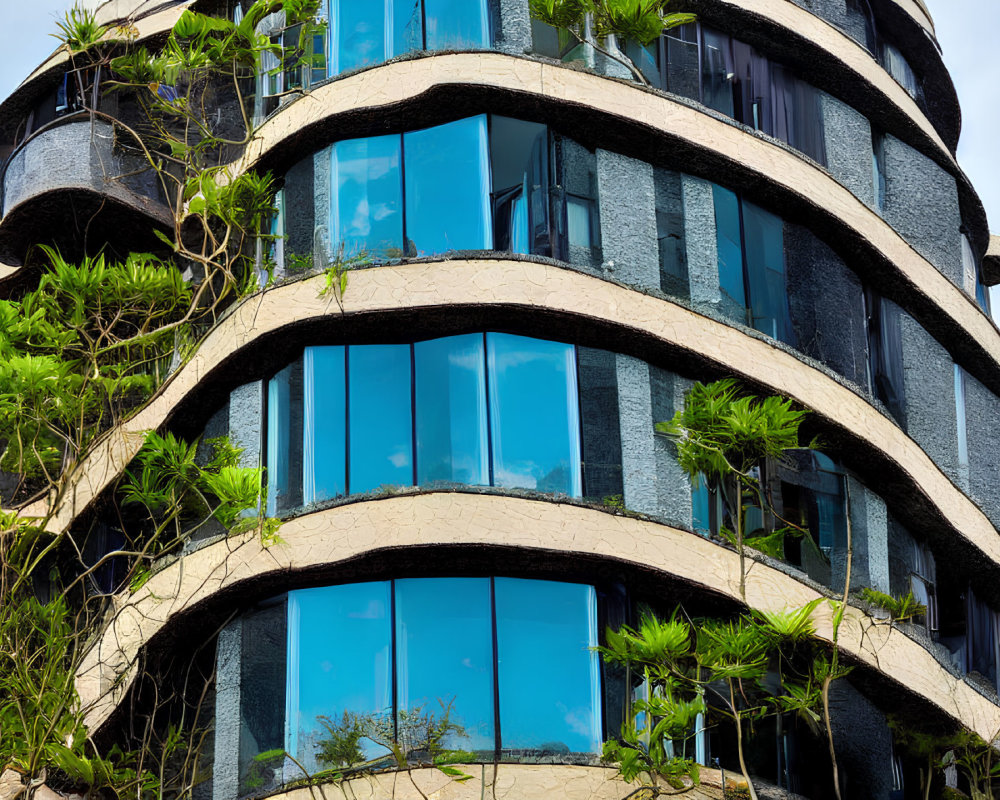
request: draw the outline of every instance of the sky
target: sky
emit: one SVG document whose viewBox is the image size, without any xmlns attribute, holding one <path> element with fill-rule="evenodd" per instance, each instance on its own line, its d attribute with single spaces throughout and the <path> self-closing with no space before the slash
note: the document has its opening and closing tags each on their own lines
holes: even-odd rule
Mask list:
<svg viewBox="0 0 1000 800">
<path fill-rule="evenodd" d="M 934 16 L 939 40 L 944 52 L 944 58 L 955 82 L 963 110 L 963 130 L 958 154 L 960 163 L 969 175 L 984 202 L 993 232 L 1000 233 L 1000 70 L 992 59 L 1000 34 L 1000 0 L 925 0 Z M 4 5 L 3 24 L 0 28 L 0 98 L 5 98 L 56 47 L 56 42 L 49 34 L 56 30 L 55 23 L 71 3 L 66 0 L 0 0 Z"/>
</svg>

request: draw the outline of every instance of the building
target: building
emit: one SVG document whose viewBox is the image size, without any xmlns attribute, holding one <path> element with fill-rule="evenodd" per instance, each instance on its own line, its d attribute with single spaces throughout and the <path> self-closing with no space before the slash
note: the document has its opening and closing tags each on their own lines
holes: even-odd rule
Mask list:
<svg viewBox="0 0 1000 800">
<path fill-rule="evenodd" d="M 1000 263 L 979 198 L 954 160 L 961 115 L 920 0 L 702 0 L 697 20 L 647 48 L 623 45 L 650 85 L 640 86 L 622 65 L 531 21 L 527 0 L 418 0 L 405 15 L 393 0 L 331 0 L 309 73 L 266 64 L 253 101 L 260 132 L 239 163 L 280 176 L 276 285 L 234 306 L 147 406 L 101 442 L 54 518 L 63 526 L 107 512 L 110 488 L 150 427 L 190 436 L 230 434 L 247 466 L 266 466 L 269 512 L 283 518 L 282 544 L 264 548 L 255 535 L 201 537 L 134 591 L 106 577 L 115 611 L 88 651 L 76 681 L 94 736 L 113 741 L 150 696 L 137 664 L 195 662 L 215 674 L 201 709 L 210 719 L 198 800 L 269 794 L 323 768 L 322 741 L 342 712 L 381 713 L 399 735 L 412 711 L 449 703 L 466 731 L 448 741 L 473 755 L 468 783 L 426 769 L 411 776 L 426 796 L 621 798 L 630 792 L 599 759 L 601 742 L 617 733 L 630 690 L 593 652 L 606 626 L 634 620 L 641 607 L 727 615 L 740 610 L 738 557 L 716 537 L 727 513 L 719 497 L 690 483 L 654 423 L 671 418 L 693 381 L 733 375 L 760 393 L 782 393 L 806 407 L 825 451 L 765 470 L 775 507 L 810 530 L 781 560 L 757 556 L 747 579 L 747 605 L 772 611 L 839 594 L 851 527 L 853 586 L 916 597 L 927 609 L 918 622 L 892 625 L 850 605 L 838 646 L 856 670 L 835 689 L 833 723 L 846 798 L 917 798 L 920 764 L 892 737 L 887 714 L 943 732 L 959 725 L 990 742 L 1000 730 L 1000 537 L 1000 333 L 989 317 L 986 286 L 1000 280 Z M 110 125 L 75 110 L 62 55 L 43 64 L 2 106 L 5 161 L 0 243 L 14 294 L 30 279 L 19 269 L 30 243 L 53 240 L 68 254 L 106 243 L 118 254 L 145 244 L 145 228 L 163 216 L 157 189 L 115 144 Z M 828 778 L 812 767 L 816 741 L 789 720 L 771 720 L 757 731 L 750 769 L 770 796 L 831 797 Z M 241 14 L 234 4 L 114 0 L 97 8 L 101 20 L 127 20 L 154 42 L 191 6 Z M 719 797 L 717 766 L 736 771 L 731 731 L 722 724 L 696 737 L 706 785 L 689 796 Z M 320 295 L 314 272 L 340 249 L 373 252 L 374 263 L 353 272 L 341 306 Z M 277 14 L 260 31 L 279 43 L 299 40 Z M 365 781 L 375 797 L 396 792 L 391 771 Z M 111 518 L 104 520 L 105 549 L 116 547 Z M 830 617 L 819 614 L 819 637 L 831 636 Z M 50 230 L 52 218 L 90 222 Z M 384 755 L 369 738 L 364 756 Z"/>
</svg>

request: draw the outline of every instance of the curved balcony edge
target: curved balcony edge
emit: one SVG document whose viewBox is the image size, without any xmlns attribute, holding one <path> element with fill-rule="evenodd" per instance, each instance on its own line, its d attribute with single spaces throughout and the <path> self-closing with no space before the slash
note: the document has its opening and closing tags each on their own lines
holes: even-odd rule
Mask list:
<svg viewBox="0 0 1000 800">
<path fill-rule="evenodd" d="M 893 466 L 938 520 L 938 526 L 1000 566 L 1000 536 L 983 511 L 949 479 L 916 442 L 854 390 L 772 343 L 673 303 L 597 278 L 547 264 L 499 259 L 433 262 L 366 269 L 352 273 L 342 310 L 319 293 L 325 282 L 324 275 L 277 287 L 247 298 L 208 334 L 190 361 L 175 373 L 148 404 L 100 440 L 88 458 L 78 465 L 48 523 L 53 531 L 64 531 L 121 473 L 142 446 L 146 431 L 161 428 L 180 405 L 194 397 L 196 389 L 255 343 L 261 345 L 280 332 L 297 326 L 411 311 L 429 313 L 463 307 L 475 309 L 480 316 L 486 308 L 503 309 L 506 316 L 520 308 L 590 322 L 603 341 L 629 342 L 653 353 L 665 350 L 712 364 L 712 368 L 795 399 L 844 436 L 862 437 L 877 459 Z M 43 500 L 19 510 L 23 517 L 45 517 L 49 501 Z"/>
<path fill-rule="evenodd" d="M 705 166 L 706 153 L 724 164 L 729 187 L 740 190 L 765 185 L 780 192 L 800 217 L 806 212 L 817 229 L 826 227 L 831 237 L 842 237 L 866 252 L 875 269 L 883 270 L 883 282 L 898 294 L 911 291 L 920 296 L 920 305 L 941 311 L 946 319 L 920 320 L 930 331 L 941 330 L 941 338 L 959 342 L 979 359 L 985 355 L 1000 387 L 1000 332 L 979 306 L 853 193 L 807 158 L 731 123 L 711 116 L 692 106 L 623 82 L 531 59 L 492 53 L 432 55 L 390 63 L 325 84 L 271 116 L 258 130 L 243 159 L 232 166 L 235 171 L 278 168 L 292 164 L 304 141 L 317 141 L 343 130 L 346 118 L 403 108 L 414 112 L 418 103 L 426 116 L 427 95 L 440 91 L 470 91 L 477 94 L 502 93 L 511 110 L 548 102 L 566 118 L 566 126 L 573 130 L 579 110 L 585 110 L 592 126 L 595 112 L 607 118 L 600 128 L 631 153 L 650 153 L 649 131 L 664 138 L 677 159 L 686 157 L 687 168 L 711 179 Z M 502 97 L 490 97 L 486 107 L 503 114 Z M 475 101 L 463 97 L 463 105 L 475 106 Z M 444 105 L 455 105 L 453 95 Z"/>
<path fill-rule="evenodd" d="M 491 545 L 531 552 L 565 553 L 603 561 L 615 561 L 671 578 L 740 604 L 740 560 L 737 553 L 694 534 L 658 523 L 557 502 L 473 494 L 427 493 L 354 503 L 293 519 L 280 528 L 284 544 L 264 548 L 254 534 L 228 538 L 186 555 L 154 575 L 135 595 L 118 595 L 114 617 L 80 665 L 75 682 L 92 732 L 109 719 L 136 678 L 134 666 L 143 648 L 168 627 L 178 623 L 221 592 L 245 591 L 269 576 L 283 580 L 300 571 L 331 567 L 394 549 Z M 891 623 L 876 621 L 859 609 L 848 605 L 838 633 L 838 647 L 852 659 L 925 700 L 985 738 L 1000 728 L 1000 707 L 945 670 L 928 650 Z M 827 596 L 777 569 L 756 560 L 746 575 L 746 605 L 765 612 L 797 607 Z M 834 611 L 830 604 L 820 604 L 813 615 L 818 639 L 832 643 Z"/>
</svg>

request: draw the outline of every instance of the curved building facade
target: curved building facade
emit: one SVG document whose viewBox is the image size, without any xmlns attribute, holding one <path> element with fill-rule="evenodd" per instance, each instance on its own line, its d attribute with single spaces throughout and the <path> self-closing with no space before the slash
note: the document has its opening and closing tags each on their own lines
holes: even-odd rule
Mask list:
<svg viewBox="0 0 1000 800">
<path fill-rule="evenodd" d="M 603 741 L 616 737 L 643 685 L 600 660 L 607 629 L 637 622 L 644 610 L 718 616 L 783 609 L 841 596 L 849 563 L 853 588 L 916 598 L 926 613 L 905 623 L 889 622 L 852 598 L 837 637 L 828 603 L 814 612 L 817 638 L 836 645 L 853 671 L 832 690 L 831 719 L 844 798 L 920 798 L 921 764 L 898 730 L 969 731 L 991 742 L 1000 728 L 1000 333 L 990 317 L 988 286 L 1000 279 L 1000 257 L 977 195 L 955 160 L 961 112 L 920 0 L 705 0 L 686 4 L 699 18 L 645 47 L 613 41 L 643 72 L 644 86 L 618 62 L 532 19 L 527 0 L 323 0 L 307 67 L 263 63 L 248 110 L 260 128 L 231 166 L 278 176 L 274 241 L 259 248 L 278 280 L 232 307 L 149 403 L 94 445 L 66 493 L 21 511 L 50 511 L 53 530 L 91 527 L 95 560 L 117 547 L 113 489 L 150 429 L 206 438 L 227 435 L 242 448 L 241 465 L 263 468 L 267 514 L 283 519 L 279 544 L 205 528 L 140 586 L 121 586 L 112 566 L 95 574 L 94 590 L 109 595 L 115 611 L 91 641 L 76 679 L 92 735 L 113 742 L 134 708 L 151 701 L 138 665 L 188 656 L 209 665 L 198 800 L 298 795 L 329 778 L 330 754 L 351 715 L 378 717 L 388 733 L 357 744 L 372 774 L 339 785 L 366 796 L 623 798 L 633 791 L 601 757 Z M 8 296 L 22 290 L 30 244 L 51 241 L 71 255 L 102 241 L 114 253 L 142 244 L 136 230 L 170 225 L 160 191 L 73 98 L 80 89 L 103 99 L 98 80 L 73 88 L 59 54 L 38 68 L 0 108 L 3 163 L 0 239 Z M 739 556 L 723 537 L 724 500 L 689 480 L 656 423 L 671 419 L 694 382 L 734 376 L 757 394 L 783 394 L 811 412 L 806 428 L 824 447 L 759 467 L 774 510 L 807 532 L 778 559 L 753 551 L 742 598 Z M 747 764 L 762 797 L 832 798 L 825 739 L 787 713 L 755 729 Z M 418 768 L 397 785 L 391 746 L 442 713 L 455 723 L 441 741 L 462 756 L 467 782 Z M 714 798 L 739 768 L 732 723 L 710 713 L 693 740 L 704 783 L 688 796 Z M 100 20 L 129 22 L 154 43 L 187 8 L 241 16 L 241 2 L 114 2 L 97 7 Z M 339 303 L 321 294 L 327 263 L 361 255 Z M 278 45 L 302 41 L 279 12 L 257 29 Z M 93 228 L 45 230 L 51 214 L 95 219 Z"/>
</svg>

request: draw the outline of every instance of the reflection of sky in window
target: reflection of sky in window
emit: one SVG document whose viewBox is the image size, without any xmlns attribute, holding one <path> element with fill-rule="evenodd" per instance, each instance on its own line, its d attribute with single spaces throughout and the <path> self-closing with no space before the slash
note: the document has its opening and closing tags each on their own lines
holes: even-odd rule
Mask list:
<svg viewBox="0 0 1000 800">
<path fill-rule="evenodd" d="M 738 198 L 734 193 L 717 185 L 713 185 L 713 191 L 717 236 L 718 262 L 720 289 L 727 297 L 740 306 L 745 306 L 746 298 L 743 276 L 742 254 Z"/>
<path fill-rule="evenodd" d="M 486 115 L 482 115 L 431 128 L 404 134 L 406 235 L 419 256 L 437 254 L 452 250 L 489 249 L 493 247 L 490 201 L 490 174 Z"/>
<path fill-rule="evenodd" d="M 418 484 L 424 484 L 436 481 L 450 481 L 481 485 L 488 483 L 488 450 L 486 420 L 485 365 L 483 338 L 482 334 L 470 334 L 416 343 L 414 348 L 416 381 L 416 425 Z"/>
<path fill-rule="evenodd" d="M 426 46 L 428 50 L 485 48 L 489 46 L 489 26 L 486 0 L 424 0 L 426 31 Z"/>
<path fill-rule="evenodd" d="M 345 393 L 344 381 L 345 375 L 344 346 L 306 348 L 304 355 L 304 445 L 304 494 L 303 503 L 307 504 L 336 497 L 346 492 L 346 466 Z"/>
<path fill-rule="evenodd" d="M 354 493 L 367 491 L 383 485 L 412 485 L 412 443 L 410 349 L 409 345 L 367 345 L 351 347 L 349 351 L 349 411 L 351 436 L 349 450 L 350 491 Z"/>
<path fill-rule="evenodd" d="M 789 338 L 784 269 L 783 223 L 781 219 L 751 203 L 743 202 L 743 218 L 746 258 L 751 290 L 750 295 L 754 327 L 773 337 L 785 340 Z"/>
<path fill-rule="evenodd" d="M 312 772 L 317 769 L 314 753 L 315 742 L 326 733 L 316 718 L 320 715 L 328 716 L 334 724 L 342 720 L 344 711 L 363 713 L 391 713 L 390 585 L 387 581 L 291 591 L 288 595 L 288 649 L 286 699 L 286 750 Z M 365 747 L 367 758 L 386 752 L 369 741 Z"/>
<path fill-rule="evenodd" d="M 332 241 L 335 247 L 342 241 L 346 255 L 351 256 L 363 250 L 369 250 L 384 256 L 398 253 L 402 244 L 400 136 L 391 135 L 338 142 L 331 147 L 331 180 L 333 188 L 331 203 L 331 219 Z"/>
<path fill-rule="evenodd" d="M 334 74 L 381 62 L 391 55 L 386 53 L 385 42 L 386 11 L 385 0 L 333 0 L 332 9 L 333 28 L 337 35 L 332 38 L 332 63 L 334 67 Z"/>
<path fill-rule="evenodd" d="M 505 578 L 495 580 L 498 653 L 498 669 L 502 747 L 506 749 L 543 749 L 553 752 L 599 752 L 601 736 L 600 689 L 598 654 L 589 649 L 597 645 L 596 594 L 593 587 L 575 584 Z"/>
<path fill-rule="evenodd" d="M 399 709 L 413 711 L 419 708 L 441 720 L 444 706 L 452 702 L 450 720 L 465 727 L 465 736 L 450 736 L 443 744 L 448 748 L 492 751 L 494 745 L 492 637 L 489 578 L 440 578 L 396 581 L 396 610 L 397 688 Z"/>
<path fill-rule="evenodd" d="M 490 413 L 493 436 L 494 484 L 501 487 L 535 489 L 577 496 L 581 495 L 579 418 L 574 346 L 507 334 L 489 333 L 487 339 L 490 380 Z"/>
</svg>

